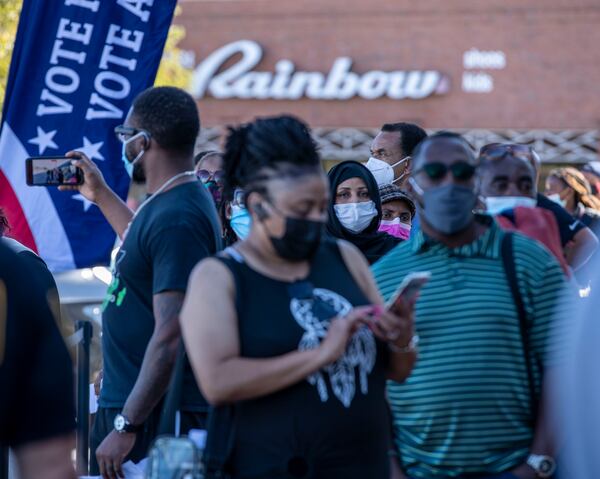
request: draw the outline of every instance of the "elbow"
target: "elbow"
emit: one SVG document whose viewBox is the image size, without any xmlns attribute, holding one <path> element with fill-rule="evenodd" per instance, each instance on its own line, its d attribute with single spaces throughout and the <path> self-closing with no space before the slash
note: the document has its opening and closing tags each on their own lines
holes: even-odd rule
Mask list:
<svg viewBox="0 0 600 479">
<path fill-rule="evenodd" d="M 202 393 L 207 402 L 212 406 L 221 406 L 235 402 L 234 396 L 229 392 L 221 388 L 213 387 L 200 387 Z"/>
<path fill-rule="evenodd" d="M 204 396 L 209 405 L 214 407 L 223 406 L 234 402 L 229 400 L 226 395 L 222 395 L 217 392 L 209 392 L 203 391 Z"/>
<path fill-rule="evenodd" d="M 215 373 L 206 377 L 197 377 L 199 387 L 206 401 L 212 406 L 220 406 L 232 403 L 239 399 L 234 391 L 226 382 L 219 378 Z"/>
</svg>

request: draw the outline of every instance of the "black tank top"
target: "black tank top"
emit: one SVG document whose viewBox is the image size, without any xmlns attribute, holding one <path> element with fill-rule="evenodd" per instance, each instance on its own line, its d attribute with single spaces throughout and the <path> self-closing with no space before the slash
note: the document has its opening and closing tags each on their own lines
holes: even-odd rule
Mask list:
<svg viewBox="0 0 600 479">
<path fill-rule="evenodd" d="M 389 461 L 388 454 L 390 425 L 385 396 L 385 372 L 388 360 L 387 347 L 375 339 L 368 327 L 363 327 L 352 338 L 343 357 L 336 362 L 294 385 L 279 392 L 239 403 L 232 463 L 235 479 L 301 478 L 324 479 L 389 479 Z M 242 358 L 270 358 L 294 351 L 316 348 L 326 335 L 330 319 L 368 301 L 345 264 L 337 244 L 333 241 L 324 241 L 311 264 L 310 273 L 305 280 L 292 283 L 271 279 L 250 268 L 236 250 L 230 250 L 231 258 L 218 257 L 233 273 L 236 289 L 236 303 Z"/>
</svg>

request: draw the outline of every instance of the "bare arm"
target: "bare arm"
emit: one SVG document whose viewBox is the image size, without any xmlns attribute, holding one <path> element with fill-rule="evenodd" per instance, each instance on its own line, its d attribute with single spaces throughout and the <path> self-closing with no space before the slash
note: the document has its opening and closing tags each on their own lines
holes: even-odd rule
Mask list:
<svg viewBox="0 0 600 479">
<path fill-rule="evenodd" d="M 556 431 L 552 430 L 551 419 L 548 413 L 551 409 L 548 404 L 548 390 L 543 387 L 543 392 L 540 399 L 533 440 L 530 449 L 531 454 L 550 456 L 556 459 L 556 453 L 560 446 L 556 441 L 557 437 Z M 533 469 L 525 463 L 511 471 L 518 479 L 535 479 L 537 476 Z M 553 371 L 546 371 L 544 378 L 544 384 L 549 384 L 556 383 L 556 379 L 552 379 Z"/>
<path fill-rule="evenodd" d="M 566 246 L 565 251 L 567 261 L 573 270 L 577 270 L 586 264 L 597 249 L 599 245 L 598 237 L 587 227 L 576 233 L 572 241 Z"/>
<path fill-rule="evenodd" d="M 122 199 L 115 194 L 108 186 L 107 189 L 100 192 L 95 202 L 100 209 L 107 220 L 120 239 L 123 239 L 126 230 L 133 217 L 133 213 Z"/>
<path fill-rule="evenodd" d="M 124 233 L 133 217 L 133 213 L 125 203 L 121 199 L 106 183 L 100 170 L 93 161 L 86 157 L 83 153 L 71 151 L 65 155 L 73 158 L 74 165 L 82 169 L 84 176 L 84 184 L 75 186 L 62 186 L 58 188 L 62 191 L 77 191 L 84 197 L 98 206 L 113 229 L 122 240 Z"/>
<path fill-rule="evenodd" d="M 180 341 L 180 333 L 178 317 L 183 301 L 183 292 L 168 291 L 161 293 L 155 294 L 153 298 L 153 309 L 155 321 L 155 326 L 153 334 L 148 344 L 137 380 L 123 408 L 122 412 L 133 425 L 140 425 L 145 421 L 156 406 L 166 391 L 170 380 Z M 114 479 L 123 477 L 122 464 L 135 445 L 136 439 L 136 433 L 119 433 L 113 430 L 102 442 L 95 452 L 101 474 L 104 479 Z"/>
<path fill-rule="evenodd" d="M 14 451 L 15 453 L 19 468 L 20 476 L 23 479 L 36 479 L 40 478 L 51 479 L 75 479 L 75 471 L 71 459 L 71 452 L 75 445 L 74 436 L 70 434 L 63 436 L 57 437 L 24 445 Z"/>
<path fill-rule="evenodd" d="M 172 373 L 177 354 L 180 338 L 179 315 L 184 298 L 184 293 L 171 291 L 153 295 L 153 306 L 155 321 L 155 328 L 146 350 L 140 372 L 133 388 L 123 408 L 123 413 L 132 424 L 140 425 L 144 422 L 166 392 Z"/>
<path fill-rule="evenodd" d="M 369 300 L 374 304 L 382 306 L 384 303 L 371 272 L 367 261 L 357 248 L 351 244 L 343 241 L 338 241 L 343 258 L 353 277 Z M 416 351 L 404 352 L 394 352 L 390 349 L 390 362 L 387 374 L 388 378 L 398 382 L 403 382 L 410 374 L 418 357 Z M 412 307 L 407 307 L 406 311 L 401 312 L 401 316 L 410 316 L 410 324 L 404 324 L 395 326 L 393 318 L 382 318 L 377 322 L 385 327 L 381 334 L 386 335 L 386 319 L 389 325 L 389 329 L 393 329 L 396 327 L 402 328 L 404 334 L 393 341 L 396 346 L 400 348 L 406 347 L 413 335 L 412 314 Z M 387 337 L 379 337 L 387 342 L 391 342 Z"/>
<path fill-rule="evenodd" d="M 346 317 L 333 320 L 327 337 L 317 349 L 291 352 L 277 357 L 255 359 L 240 357 L 234 285 L 232 276 L 228 269 L 217 260 L 209 259 L 200 263 L 193 272 L 181 316 L 184 341 L 198 382 L 207 400 L 214 404 L 227 403 L 264 396 L 299 382 L 322 367 L 334 361 L 344 353 L 347 342 L 356 329 L 369 308 L 356 309 Z"/>
</svg>

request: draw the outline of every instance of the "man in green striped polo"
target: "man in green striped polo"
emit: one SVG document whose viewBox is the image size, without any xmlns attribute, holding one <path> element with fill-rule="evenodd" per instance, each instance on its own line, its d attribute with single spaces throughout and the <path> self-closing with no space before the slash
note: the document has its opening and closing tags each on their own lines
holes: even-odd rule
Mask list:
<svg viewBox="0 0 600 479">
<path fill-rule="evenodd" d="M 390 382 L 388 390 L 393 417 L 396 447 L 405 476 L 412 479 L 463 478 L 522 478 L 551 477 L 554 464 L 551 440 L 543 426 L 548 422 L 536 398 L 541 390 L 547 360 L 553 357 L 550 339 L 552 318 L 567 306 L 560 298 L 566 282 L 562 270 L 552 255 L 534 241 L 518 234 L 512 234 L 511 263 L 514 268 L 527 326 L 527 333 L 522 336 L 520 318 L 504 267 L 502 243 L 505 234 L 490 217 L 472 214 L 477 201 L 476 188 L 477 160 L 467 142 L 457 134 L 441 133 L 424 140 L 413 154 L 413 173 L 408 185 L 417 205 L 422 225 L 421 230 L 374 265 L 373 270 L 380 289 L 387 300 L 407 273 L 430 270 L 432 276 L 416 305 L 416 326 L 420 339 L 419 359 L 410 377 L 402 384 Z M 525 360 L 525 349 L 530 351 L 530 360 Z"/>
</svg>

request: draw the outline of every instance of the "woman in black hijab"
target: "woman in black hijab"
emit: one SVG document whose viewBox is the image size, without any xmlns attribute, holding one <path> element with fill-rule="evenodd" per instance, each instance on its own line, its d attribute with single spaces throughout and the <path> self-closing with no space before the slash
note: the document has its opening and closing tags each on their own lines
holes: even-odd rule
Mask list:
<svg viewBox="0 0 600 479">
<path fill-rule="evenodd" d="M 382 217 L 382 209 L 378 186 L 371 172 L 363 164 L 353 161 L 345 161 L 335 166 L 329 171 L 330 191 L 329 217 L 327 225 L 327 232 L 333 237 L 346 240 L 352 243 L 361 250 L 371 265 L 397 245 L 401 240 L 386 233 L 378 232 L 378 228 Z"/>
</svg>

